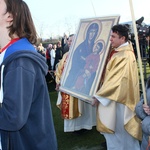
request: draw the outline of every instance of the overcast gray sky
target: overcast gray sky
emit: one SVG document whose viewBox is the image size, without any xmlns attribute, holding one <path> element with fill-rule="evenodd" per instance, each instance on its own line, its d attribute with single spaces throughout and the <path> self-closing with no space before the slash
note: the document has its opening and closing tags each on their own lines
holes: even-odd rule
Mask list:
<svg viewBox="0 0 150 150">
<path fill-rule="evenodd" d="M 120 21 L 121 22 L 131 21 L 132 20 L 130 8 L 129 0 L 39 0 L 24 0 L 28 5 L 31 11 L 32 15 L 38 34 L 41 34 L 43 38 L 58 35 L 63 35 L 64 32 L 69 32 L 67 31 L 74 33 L 79 23 L 80 19 L 86 18 L 97 17 L 106 16 L 119 15 L 121 16 Z M 144 22 L 148 24 L 150 24 L 150 10 L 149 8 L 150 0 L 132 0 L 134 10 L 135 18 L 136 19 L 138 19 L 143 16 L 144 18 Z"/>
</svg>

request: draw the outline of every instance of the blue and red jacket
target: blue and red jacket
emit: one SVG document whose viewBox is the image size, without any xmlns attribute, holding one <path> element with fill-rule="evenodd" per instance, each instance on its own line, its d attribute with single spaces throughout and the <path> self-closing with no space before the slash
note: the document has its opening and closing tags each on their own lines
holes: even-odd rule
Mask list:
<svg viewBox="0 0 150 150">
<path fill-rule="evenodd" d="M 48 67 L 44 58 L 39 54 L 38 54 L 33 46 L 26 38 L 23 38 L 13 44 L 7 49 L 5 53 L 3 63 L 2 61 L 1 67 L 3 70 L 1 73 L 2 80 L 1 83 L 2 88 L 1 94 L 0 121 L 0 129 L 2 145 L 2 150 L 42 150 L 57 150 L 57 143 L 52 114 L 50 100 L 46 82 L 45 80 L 45 76 L 48 70 Z"/>
</svg>

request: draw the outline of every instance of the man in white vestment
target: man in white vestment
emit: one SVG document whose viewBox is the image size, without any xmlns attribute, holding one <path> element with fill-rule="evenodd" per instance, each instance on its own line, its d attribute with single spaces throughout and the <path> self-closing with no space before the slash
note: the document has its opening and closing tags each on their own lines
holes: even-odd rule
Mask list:
<svg viewBox="0 0 150 150">
<path fill-rule="evenodd" d="M 72 96 L 65 93 L 59 91 L 58 96 L 57 103 L 56 105 L 60 108 L 61 112 L 61 115 L 64 120 L 64 132 L 70 132 L 79 131 L 83 129 L 90 130 L 91 130 L 93 126 L 96 126 L 96 107 L 95 107 L 90 104 L 78 99 L 79 98 L 72 97 Z M 56 71 L 56 89 L 59 90 L 60 82 L 63 70 L 68 59 L 69 52 L 66 52 L 63 56 L 63 57 L 58 64 Z M 68 41 L 68 45 L 70 49 L 70 47 L 73 39 L 73 35 L 70 35 Z"/>
</svg>

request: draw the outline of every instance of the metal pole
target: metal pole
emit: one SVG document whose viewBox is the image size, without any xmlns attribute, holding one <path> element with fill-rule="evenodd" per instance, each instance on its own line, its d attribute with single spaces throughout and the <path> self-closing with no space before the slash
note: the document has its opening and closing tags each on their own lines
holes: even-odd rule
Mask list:
<svg viewBox="0 0 150 150">
<path fill-rule="evenodd" d="M 92 0 L 91 1 L 92 7 L 95 15 L 96 17 L 96 14 L 94 6 Z"/>
</svg>

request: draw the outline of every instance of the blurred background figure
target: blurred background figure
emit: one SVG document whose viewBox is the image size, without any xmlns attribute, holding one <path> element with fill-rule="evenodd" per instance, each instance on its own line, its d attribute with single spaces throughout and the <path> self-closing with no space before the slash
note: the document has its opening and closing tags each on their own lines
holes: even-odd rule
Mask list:
<svg viewBox="0 0 150 150">
<path fill-rule="evenodd" d="M 49 70 L 53 69 L 52 68 L 51 63 L 51 57 L 50 53 L 52 49 L 52 44 L 48 44 L 48 46 L 46 50 L 46 60 Z"/>
<path fill-rule="evenodd" d="M 37 48 L 37 50 L 41 55 L 45 57 L 45 52 L 46 54 L 45 49 L 42 44 L 41 42 Z"/>
<path fill-rule="evenodd" d="M 62 38 L 62 55 L 63 55 L 68 51 L 69 51 L 68 41 L 68 37 L 66 33 L 64 33 L 64 36 Z"/>
<path fill-rule="evenodd" d="M 56 54 L 56 49 L 57 47 L 55 43 L 53 46 L 53 47 L 50 52 L 51 62 L 51 70 L 54 70 L 54 65 Z"/>
<path fill-rule="evenodd" d="M 58 62 L 62 59 L 62 52 L 61 41 L 59 41 L 58 40 L 56 49 L 55 54 L 55 59 L 54 63 L 53 70 L 56 70 L 56 66 Z"/>
</svg>

